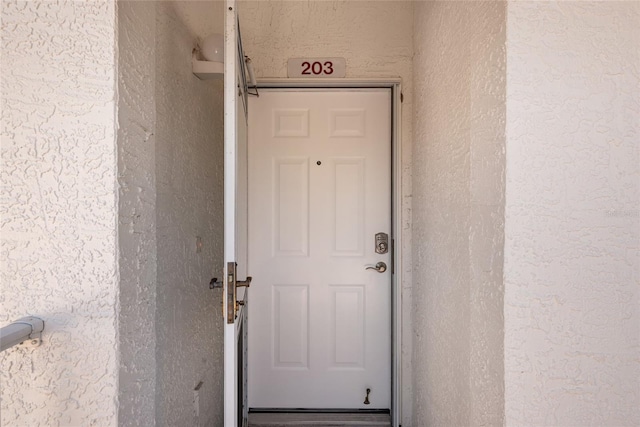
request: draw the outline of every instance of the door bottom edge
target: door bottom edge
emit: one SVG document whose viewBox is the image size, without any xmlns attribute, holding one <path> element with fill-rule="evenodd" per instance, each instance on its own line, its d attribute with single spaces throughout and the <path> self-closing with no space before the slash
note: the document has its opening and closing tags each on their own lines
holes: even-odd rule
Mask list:
<svg viewBox="0 0 640 427">
<path fill-rule="evenodd" d="M 390 409 L 369 409 L 347 408 L 249 408 L 249 413 L 334 413 L 338 414 L 342 413 L 347 414 L 390 414 Z"/>
</svg>

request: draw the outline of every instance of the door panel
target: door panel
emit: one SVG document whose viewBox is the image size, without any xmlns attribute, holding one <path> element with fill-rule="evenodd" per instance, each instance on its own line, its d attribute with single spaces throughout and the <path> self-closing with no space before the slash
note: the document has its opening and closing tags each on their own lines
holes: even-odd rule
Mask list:
<svg viewBox="0 0 640 427">
<path fill-rule="evenodd" d="M 273 173 L 272 179 L 274 184 L 272 204 L 275 210 L 275 220 L 273 225 L 274 239 L 274 256 L 280 257 L 297 256 L 308 256 L 309 228 L 309 188 L 308 184 L 309 166 L 307 158 L 274 158 Z"/>
<path fill-rule="evenodd" d="M 278 368 L 300 368 L 307 369 L 309 365 L 308 361 L 309 349 L 309 317 L 309 298 L 308 285 L 272 285 L 273 297 L 273 323 L 272 327 L 273 339 L 273 367 Z"/>
<path fill-rule="evenodd" d="M 331 356 L 329 368 L 364 369 L 365 352 L 365 333 L 364 298 L 365 286 L 352 286 L 330 285 L 331 324 L 330 329 Z"/>
<path fill-rule="evenodd" d="M 249 307 L 249 406 L 264 408 L 323 408 L 388 409 L 390 405 L 391 377 L 391 269 L 383 273 L 364 269 L 379 262 L 391 263 L 390 253 L 375 254 L 375 233 L 391 233 L 391 92 L 387 89 L 348 90 L 260 90 L 260 97 L 250 99 L 249 132 L 249 262 L 252 273 L 258 278 L 252 284 L 252 303 Z M 366 389 L 371 389 L 368 406 L 364 404 Z"/>
<path fill-rule="evenodd" d="M 333 257 L 356 256 L 364 256 L 364 228 L 365 224 L 364 211 L 365 188 L 364 177 L 364 171 L 365 161 L 364 157 L 352 158 L 330 158 L 330 166 L 329 185 L 334 196 L 331 201 L 331 207 L 329 213 L 332 219 L 331 235 L 333 242 L 332 253 Z"/>
</svg>

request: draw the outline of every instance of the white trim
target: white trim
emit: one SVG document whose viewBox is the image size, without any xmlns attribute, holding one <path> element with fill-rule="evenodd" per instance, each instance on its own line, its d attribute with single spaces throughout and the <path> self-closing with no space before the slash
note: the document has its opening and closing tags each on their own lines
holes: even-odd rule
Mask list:
<svg viewBox="0 0 640 427">
<path fill-rule="evenodd" d="M 392 277 L 392 381 L 391 419 L 393 427 L 399 427 L 402 419 L 402 277 L 402 193 L 402 141 L 401 137 L 402 81 L 398 76 L 387 78 L 337 79 L 300 79 L 278 78 L 264 78 L 256 80 L 258 89 L 272 88 L 276 89 L 295 88 L 392 88 L 392 223 L 394 246 L 394 273 Z"/>
<path fill-rule="evenodd" d="M 401 114 L 402 102 L 401 83 L 396 83 L 392 88 L 392 214 L 394 271 L 392 277 L 392 400 L 391 414 L 393 427 L 399 427 L 402 421 L 402 282 L 402 206 L 403 184 L 402 153 Z"/>
<path fill-rule="evenodd" d="M 258 88 L 368 88 L 385 87 L 392 88 L 397 87 L 399 91 L 401 84 L 401 78 L 397 77 L 390 77 L 388 78 L 370 78 L 356 79 L 348 78 L 336 80 L 337 79 L 312 79 L 308 78 L 304 79 L 294 78 L 261 78 L 257 80 Z"/>
</svg>

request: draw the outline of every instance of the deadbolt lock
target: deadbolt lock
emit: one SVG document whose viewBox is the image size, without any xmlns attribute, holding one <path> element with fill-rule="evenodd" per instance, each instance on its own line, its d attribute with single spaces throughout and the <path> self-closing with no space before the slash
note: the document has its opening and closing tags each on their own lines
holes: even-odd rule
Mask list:
<svg viewBox="0 0 640 427">
<path fill-rule="evenodd" d="M 389 246 L 388 238 L 388 234 L 382 232 L 375 234 L 375 252 L 378 254 L 385 254 L 388 252 Z"/>
</svg>

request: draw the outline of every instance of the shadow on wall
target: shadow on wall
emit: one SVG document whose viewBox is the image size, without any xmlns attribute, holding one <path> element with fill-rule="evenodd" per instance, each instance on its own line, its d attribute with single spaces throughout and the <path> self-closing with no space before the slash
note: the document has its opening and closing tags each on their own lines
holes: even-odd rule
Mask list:
<svg viewBox="0 0 640 427">
<path fill-rule="evenodd" d="M 136 425 L 140 420 L 154 418 L 159 426 L 184 425 L 222 426 L 222 319 L 219 291 L 209 290 L 208 282 L 222 268 L 223 212 L 223 81 L 201 81 L 191 73 L 191 53 L 197 38 L 219 30 L 222 25 L 221 2 L 122 2 L 119 6 L 119 63 L 120 121 L 122 133 L 119 161 L 124 191 L 120 205 L 121 295 L 120 330 L 121 334 L 120 425 Z"/>
<path fill-rule="evenodd" d="M 195 2 L 158 3 L 156 13 L 156 150 L 158 269 L 156 315 L 157 339 L 156 356 L 157 364 L 156 419 L 158 425 L 180 425 L 193 418 L 193 424 L 222 425 L 222 330 L 222 318 L 219 292 L 208 289 L 208 282 L 223 264 L 223 108 L 222 81 L 201 81 L 191 73 L 191 54 L 195 40 L 194 35 L 197 18 L 211 17 L 213 10 L 201 10 L 213 6 Z M 198 407 L 194 407 L 194 389 L 201 382 Z"/>
</svg>

